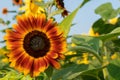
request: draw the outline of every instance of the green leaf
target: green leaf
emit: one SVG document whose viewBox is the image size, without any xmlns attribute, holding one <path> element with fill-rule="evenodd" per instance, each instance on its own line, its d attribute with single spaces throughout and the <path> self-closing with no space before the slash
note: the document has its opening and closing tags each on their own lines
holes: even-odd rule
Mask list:
<svg viewBox="0 0 120 80">
<path fill-rule="evenodd" d="M 98 33 L 100 35 L 109 33 L 120 25 L 119 23 L 116 23 L 116 25 L 113 25 L 108 23 L 101 18 L 99 19 L 94 23 L 92 27 L 95 33 Z M 118 20 L 118 22 L 119 22 L 119 21 Z"/>
<path fill-rule="evenodd" d="M 45 72 L 48 78 L 50 79 L 53 73 L 53 69 L 50 65 L 49 67 Z"/>
<path fill-rule="evenodd" d="M 96 51 L 97 52 L 98 52 L 100 47 L 102 47 L 102 41 L 99 39 L 98 38 L 85 35 L 73 35 L 72 38 L 72 43 L 77 44 L 75 45 L 80 46 L 87 47 Z"/>
<path fill-rule="evenodd" d="M 68 77 L 68 79 L 73 79 L 79 76 L 87 76 L 85 77 L 90 76 L 96 78 L 97 80 L 101 80 L 100 79 L 98 75 L 101 70 L 102 72 L 103 67 L 101 68 L 99 68 L 87 70 L 75 73 Z M 90 79 L 89 78 L 89 80 L 90 80 Z"/>
<path fill-rule="evenodd" d="M 14 70 L 8 72 L 7 73 L 4 77 L 0 78 L 0 80 L 15 80 L 13 79 L 18 80 L 23 76 L 23 75 Z"/>
<path fill-rule="evenodd" d="M 63 12 L 63 10 L 59 9 L 58 10 L 51 12 L 53 13 L 48 14 L 48 19 L 54 16 Z"/>
<path fill-rule="evenodd" d="M 3 19 L 1 17 L 0 19 L 0 23 L 4 24 L 5 23 Z"/>
<path fill-rule="evenodd" d="M 47 1 L 46 3 L 43 1 L 34 1 L 35 4 L 43 8 L 49 7 L 48 6 L 53 4 L 53 1 Z"/>
<path fill-rule="evenodd" d="M 114 10 L 111 3 L 109 2 L 104 4 L 103 4 L 98 7 L 95 11 L 95 13 L 101 15 L 102 18 L 106 20 L 116 17 L 118 14 L 118 10 Z"/>
<path fill-rule="evenodd" d="M 10 21 L 8 20 L 4 23 L 8 25 L 10 24 Z"/>
<path fill-rule="evenodd" d="M 107 68 L 108 71 L 110 76 L 110 80 L 120 80 L 120 59 L 116 59 L 112 61 L 111 61 Z"/>
<path fill-rule="evenodd" d="M 115 37 L 119 36 L 120 34 L 120 27 L 117 28 L 116 28 L 112 31 L 111 32 L 111 33 L 106 34 L 98 36 L 98 38 L 99 38 L 104 41 L 107 40 L 111 40 Z"/>
<path fill-rule="evenodd" d="M 53 77 L 52 75 L 52 80 L 69 80 L 67 78 L 74 73 L 83 71 L 87 69 L 88 69 L 88 65 L 81 65 L 73 64 L 69 64 L 67 67 L 63 68 L 60 70 L 54 73 Z"/>
<path fill-rule="evenodd" d="M 31 75 L 26 75 L 28 76 L 24 76 L 20 79 L 18 80 L 34 80 L 29 76 Z"/>
<path fill-rule="evenodd" d="M 109 33 L 120 33 L 120 27 L 116 28 L 112 31 Z"/>
<path fill-rule="evenodd" d="M 117 9 L 117 10 L 120 15 L 120 8 Z"/>
<path fill-rule="evenodd" d="M 59 25 L 60 30 L 63 32 L 65 37 L 67 37 L 68 34 L 70 30 L 72 23 L 72 22 L 76 15 L 78 11 L 83 5 L 89 1 L 90 0 L 84 0 L 83 3 L 78 6 L 71 14 L 64 18 L 64 19 Z"/>
<path fill-rule="evenodd" d="M 99 61 L 101 64 L 103 62 L 101 58 L 98 53 L 94 50 L 88 47 L 82 46 L 77 46 L 75 47 L 69 47 L 68 49 L 71 51 L 82 51 L 90 53 L 94 55 Z"/>
<path fill-rule="evenodd" d="M 102 41 L 99 39 L 95 37 L 80 35 L 73 35 L 72 39 L 72 43 L 76 44 L 78 46 L 72 47 L 68 47 L 69 50 L 74 51 L 80 51 L 87 52 L 93 54 L 96 58 L 97 56 L 97 60 L 98 59 L 100 63 L 102 63 L 102 59 L 100 57 L 98 53 L 99 53 L 99 48 L 103 47 L 102 46 Z"/>
</svg>

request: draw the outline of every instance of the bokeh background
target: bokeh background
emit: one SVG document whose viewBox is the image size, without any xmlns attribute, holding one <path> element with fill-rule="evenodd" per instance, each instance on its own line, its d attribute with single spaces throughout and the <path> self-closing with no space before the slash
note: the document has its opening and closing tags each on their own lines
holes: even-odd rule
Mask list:
<svg viewBox="0 0 120 80">
<path fill-rule="evenodd" d="M 111 2 L 114 9 L 118 9 L 116 8 L 120 7 L 120 0 L 92 0 L 86 4 L 80 9 L 75 18 L 73 22 L 75 24 L 71 29 L 70 33 L 69 33 L 70 35 L 75 34 L 88 34 L 90 28 L 95 21 L 100 18 L 100 16 L 96 14 L 95 14 L 94 10 L 100 5 L 107 2 Z M 16 22 L 12 20 L 12 19 L 15 14 L 16 13 L 10 13 L 6 15 L 2 14 L 2 10 L 4 7 L 8 8 L 9 11 L 14 10 L 18 11 L 19 7 L 17 6 L 13 6 L 12 4 L 12 0 L 1 0 L 0 5 L 0 18 L 2 18 L 6 21 L 8 20 L 12 21 L 11 24 L 16 23 Z M 77 5 L 80 5 L 83 0 L 64 0 L 64 2 L 66 9 L 70 12 L 71 12 L 79 6 Z M 56 16 L 56 20 L 59 22 L 63 19 L 62 16 Z M 5 29 L 3 28 L 7 28 L 8 27 L 2 24 L 0 24 L 0 30 Z M 0 41 L 4 40 L 3 39 L 4 34 L 2 33 L 0 33 Z M 0 43 L 0 47 L 4 46 L 4 44 L 2 43 Z"/>
</svg>

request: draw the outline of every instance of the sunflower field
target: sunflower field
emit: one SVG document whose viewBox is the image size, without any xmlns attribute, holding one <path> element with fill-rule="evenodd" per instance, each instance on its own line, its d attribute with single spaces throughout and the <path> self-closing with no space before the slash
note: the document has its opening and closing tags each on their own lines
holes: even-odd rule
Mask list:
<svg viewBox="0 0 120 80">
<path fill-rule="evenodd" d="M 120 80 L 120 23 L 120 18 L 119 16 L 120 12 L 120 8 L 114 9 L 111 2 L 104 3 L 98 6 L 95 10 L 95 14 L 100 16 L 98 20 L 94 21 L 94 22 L 90 28 L 88 34 L 69 34 L 76 24 L 73 21 L 77 14 L 83 7 L 87 6 L 86 4 L 93 0 L 82 0 L 78 7 L 72 11 L 70 11 L 64 6 L 66 5 L 65 0 L 10 0 L 13 7 L 17 7 L 18 10 L 10 10 L 6 7 L 2 8 L 2 15 L 13 14 L 11 19 L 6 21 L 4 18 L 0 18 L 0 28 L 0 32 L 3 36 L 0 42 L 1 46 L 0 47 L 0 80 Z M 57 16 L 61 16 L 62 20 L 60 21 L 57 20 Z M 79 27 L 78 27 L 78 29 L 84 29 Z M 75 1 L 77 0 L 72 0 Z M 8 4 L 3 4 L 6 5 Z"/>
</svg>

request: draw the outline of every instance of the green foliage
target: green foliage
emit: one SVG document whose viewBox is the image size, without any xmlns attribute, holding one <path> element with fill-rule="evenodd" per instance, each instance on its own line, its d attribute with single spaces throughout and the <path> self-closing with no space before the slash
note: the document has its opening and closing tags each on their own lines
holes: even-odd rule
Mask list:
<svg viewBox="0 0 120 80">
<path fill-rule="evenodd" d="M 70 76 L 75 73 L 78 72 L 84 71 L 84 70 L 88 69 L 88 65 L 82 65 L 72 64 L 68 64 L 64 69 L 64 67 L 60 70 L 55 72 L 52 78 L 54 79 L 52 80 L 57 80 L 55 79 L 60 80 L 62 79 L 63 80 L 69 80 Z"/>
<path fill-rule="evenodd" d="M 120 73 L 120 59 L 115 59 L 114 61 L 113 59 L 107 67 L 108 71 L 110 76 L 108 77 L 112 80 L 120 80 L 120 75 L 119 77 Z"/>
<path fill-rule="evenodd" d="M 108 3 L 103 4 L 98 7 L 95 11 L 95 13 L 101 15 L 101 17 L 105 20 L 107 20 L 113 18 L 117 16 L 119 12 L 119 7 L 117 10 L 113 9 L 112 4 L 108 2 Z"/>
<path fill-rule="evenodd" d="M 2 23 L 3 25 L 4 21 L 1 17 L 0 19 L 0 23 Z"/>
<path fill-rule="evenodd" d="M 72 40 L 72 42 L 79 46 L 83 46 L 89 48 L 90 48 L 90 49 L 95 51 L 98 52 L 100 46 L 101 48 L 102 46 L 102 41 L 95 37 L 88 36 L 82 35 L 73 35 Z"/>
<path fill-rule="evenodd" d="M 59 27 L 60 25 L 59 29 L 60 27 L 60 30 L 64 32 L 64 35 L 66 38 L 70 30 L 72 23 L 72 22 L 78 11 L 82 6 L 85 6 L 83 5 L 89 1 L 90 0 L 84 0 L 82 4 L 81 4 L 69 15 L 60 23 Z"/>
<path fill-rule="evenodd" d="M 11 71 L 7 72 L 6 71 L 6 75 L 4 77 L 0 78 L 0 80 L 32 80 L 32 79 L 29 75 L 25 76 L 20 73 L 16 71 L 11 69 Z"/>
<path fill-rule="evenodd" d="M 99 38 L 102 40 L 109 40 L 110 38 L 110 40 L 120 35 L 120 31 L 119 33 L 120 27 L 119 27 L 117 28 L 112 31 L 110 32 L 112 33 L 105 34 L 98 37 Z"/>
</svg>

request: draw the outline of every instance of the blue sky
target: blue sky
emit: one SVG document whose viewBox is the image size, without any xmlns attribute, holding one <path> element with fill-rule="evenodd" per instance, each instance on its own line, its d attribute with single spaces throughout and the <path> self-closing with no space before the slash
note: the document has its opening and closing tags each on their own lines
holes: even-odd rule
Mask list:
<svg viewBox="0 0 120 80">
<path fill-rule="evenodd" d="M 77 24 L 73 27 L 72 28 L 70 32 L 70 34 L 75 34 L 88 33 L 89 29 L 95 21 L 99 18 L 100 18 L 100 16 L 96 14 L 95 14 L 94 10 L 100 5 L 107 2 L 111 2 L 113 6 L 114 9 L 118 9 L 116 8 L 120 7 L 120 0 L 91 0 L 91 1 L 87 3 L 84 7 L 80 9 L 75 18 L 73 22 Z M 82 0 L 64 0 L 66 4 L 67 9 L 71 11 L 72 11 L 80 4 Z"/>
<path fill-rule="evenodd" d="M 75 18 L 73 22 L 74 23 L 76 23 L 76 25 L 75 25 L 71 28 L 70 35 L 73 34 L 80 34 L 85 33 L 87 34 L 89 30 L 89 29 L 92 25 L 100 16 L 94 13 L 94 10 L 100 5 L 107 2 L 111 2 L 114 8 L 117 9 L 119 6 L 120 8 L 120 0 L 92 0 L 85 5 L 85 6 L 80 9 Z M 72 11 L 79 6 L 82 1 L 83 0 L 64 0 L 64 3 L 66 8 L 69 12 L 73 12 Z M 10 10 L 16 10 L 19 8 L 16 6 L 13 7 L 12 4 L 12 0 L 2 0 L 0 3 L 0 12 L 2 12 L 2 8 L 6 7 Z M 5 20 L 9 20 L 13 22 L 11 23 L 16 23 L 12 21 L 12 16 L 15 15 L 11 13 L 7 15 L 2 15 L 4 14 L 0 13 L 0 18 L 3 18 Z M 63 18 L 60 16 L 55 20 L 59 21 Z M 4 27 L 6 26 L 0 25 L 0 26 L 0 30 L 7 27 Z M 0 34 L 0 38 L 1 38 L 4 36 L 1 32 Z M 2 45 L 1 43 L 0 46 Z M 1 40 L 3 39 L 0 39 Z"/>
</svg>

